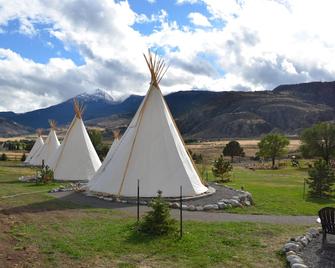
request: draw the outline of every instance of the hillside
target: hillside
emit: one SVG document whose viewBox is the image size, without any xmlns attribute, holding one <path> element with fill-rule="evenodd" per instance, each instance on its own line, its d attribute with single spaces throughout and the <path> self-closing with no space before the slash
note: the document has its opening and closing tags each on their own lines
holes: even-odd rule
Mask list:
<svg viewBox="0 0 335 268">
<path fill-rule="evenodd" d="M 294 85 L 281 85 L 272 91 L 252 92 L 224 92 L 196 91 L 182 91 L 173 93 L 166 96 L 166 100 L 184 138 L 193 138 L 210 139 L 228 137 L 256 137 L 272 131 L 279 131 L 292 135 L 297 134 L 304 128 L 322 121 L 335 121 L 334 109 L 335 105 L 335 82 L 314 82 Z M 99 90 L 93 94 L 83 94 L 76 97 L 85 104 L 86 108 L 84 116 L 87 124 L 93 126 L 100 126 L 108 129 L 125 128 L 144 97 L 132 95 L 122 102 L 116 102 L 107 94 Z M 0 116 L 32 128 L 43 127 L 48 127 L 47 120 L 52 117 L 61 125 L 68 124 L 73 116 L 72 100 L 68 100 L 57 105 L 23 114 L 5 113 L 0 113 Z"/>
<path fill-rule="evenodd" d="M 34 131 L 33 129 L 19 124 L 8 119 L 2 118 L 0 116 L 0 135 L 3 137 L 17 136 L 20 135 L 28 134 Z"/>
</svg>

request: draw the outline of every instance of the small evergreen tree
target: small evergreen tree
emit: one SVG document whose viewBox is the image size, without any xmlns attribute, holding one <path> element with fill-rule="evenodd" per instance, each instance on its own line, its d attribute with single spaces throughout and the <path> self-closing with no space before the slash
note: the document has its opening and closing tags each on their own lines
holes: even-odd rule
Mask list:
<svg viewBox="0 0 335 268">
<path fill-rule="evenodd" d="M 46 165 L 44 166 L 42 166 L 38 173 L 36 177 L 36 183 L 41 183 L 45 184 L 53 181 L 54 179 L 54 174 L 53 170 L 52 170 Z"/>
<path fill-rule="evenodd" d="M 224 159 L 223 155 L 221 154 L 218 159 L 214 161 L 212 169 L 213 174 L 215 177 L 219 177 L 223 182 L 225 176 L 228 177 L 228 182 L 229 180 L 229 172 L 232 171 L 233 168 L 230 162 Z"/>
<path fill-rule="evenodd" d="M 0 161 L 7 161 L 8 159 L 7 155 L 4 153 L 3 152 L 0 158 Z"/>
<path fill-rule="evenodd" d="M 310 196 L 322 198 L 323 197 L 327 197 L 335 190 L 331 189 L 335 182 L 335 177 L 334 173 L 332 169 L 325 160 L 319 160 L 315 162 L 313 167 L 309 169 L 308 174 L 309 174 L 309 178 L 307 178 L 307 183 L 309 186 L 309 192 Z"/>
<path fill-rule="evenodd" d="M 147 213 L 144 217 L 143 221 L 140 222 L 139 231 L 144 233 L 152 235 L 164 235 L 172 233 L 176 231 L 177 229 L 176 225 L 176 221 L 172 218 L 171 219 L 170 210 L 168 204 L 163 200 L 162 195 L 162 191 L 158 191 L 158 196 L 152 200 L 152 202 L 148 205 L 153 209 Z"/>
<path fill-rule="evenodd" d="M 21 162 L 24 162 L 26 159 L 26 154 L 24 152 L 23 155 L 21 157 Z"/>
<path fill-rule="evenodd" d="M 234 156 L 245 156 L 243 148 L 240 145 L 240 143 L 234 140 L 226 144 L 223 150 L 223 155 L 226 156 L 230 156 L 231 158 L 231 162 L 233 162 L 234 158 Z"/>
</svg>

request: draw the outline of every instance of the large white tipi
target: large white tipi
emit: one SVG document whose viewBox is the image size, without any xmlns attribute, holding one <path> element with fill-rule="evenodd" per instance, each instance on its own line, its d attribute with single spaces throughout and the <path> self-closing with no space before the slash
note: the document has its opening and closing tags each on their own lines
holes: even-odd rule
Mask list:
<svg viewBox="0 0 335 268">
<path fill-rule="evenodd" d="M 50 167 L 53 157 L 57 151 L 60 146 L 60 144 L 56 134 L 56 122 L 52 120 L 49 121 L 50 127 L 50 131 L 45 143 L 44 143 L 43 147 L 40 148 L 31 160 L 31 164 L 33 165 L 40 166 L 44 163 L 46 165 Z"/>
<path fill-rule="evenodd" d="M 24 160 L 24 164 L 31 164 L 31 161 L 34 156 L 41 148 L 44 144 L 43 138 L 41 137 L 41 133 L 42 133 L 41 129 L 38 129 L 37 132 L 38 137 L 35 142 L 32 148 L 27 156 L 25 162 Z"/>
<path fill-rule="evenodd" d="M 101 165 L 101 162 L 95 150 L 85 127 L 82 118 L 83 108 L 76 99 L 74 101 L 75 116 L 69 128 L 61 145 L 53 158 L 51 165 L 54 172 L 54 180 L 84 181 L 90 180 Z"/>
<path fill-rule="evenodd" d="M 126 131 L 111 154 L 104 162 L 100 172 L 97 172 L 89 186 L 89 190 L 95 192 L 108 193 L 113 195 L 134 197 L 137 193 L 137 182 L 139 179 L 140 185 L 140 195 L 143 197 L 152 197 L 157 195 L 157 191 L 161 190 L 163 196 L 170 197 L 175 197 L 180 195 L 180 186 L 183 186 L 183 196 L 195 196 L 203 193 L 209 190 L 202 183 L 198 175 L 177 128 L 159 87 L 159 83 L 166 71 L 164 62 L 149 52 L 149 56 L 145 58 L 151 74 L 151 80 L 150 87 L 144 99 Z"/>
</svg>

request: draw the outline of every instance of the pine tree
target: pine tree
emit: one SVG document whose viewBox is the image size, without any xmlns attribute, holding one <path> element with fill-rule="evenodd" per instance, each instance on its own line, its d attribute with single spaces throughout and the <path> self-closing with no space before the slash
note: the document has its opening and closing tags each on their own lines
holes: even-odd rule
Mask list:
<svg viewBox="0 0 335 268">
<path fill-rule="evenodd" d="M 335 182 L 335 178 L 334 173 L 331 167 L 328 165 L 326 160 L 319 160 L 315 162 L 313 167 L 308 171 L 309 177 L 308 179 L 307 177 L 307 183 L 309 186 L 309 192 L 310 196 L 322 198 L 323 197 L 328 197 L 333 191 L 332 186 L 333 186 Z"/>
<path fill-rule="evenodd" d="M 163 235 L 172 233 L 177 230 L 176 225 L 176 221 L 171 217 L 169 207 L 167 203 L 163 200 L 162 195 L 162 191 L 158 191 L 158 196 L 152 200 L 152 202 L 148 205 L 153 209 L 147 213 L 144 217 L 143 221 L 140 223 L 139 230 L 144 233 L 152 235 Z"/>
<path fill-rule="evenodd" d="M 233 168 L 230 162 L 224 159 L 223 155 L 221 154 L 217 160 L 215 160 L 212 169 L 213 174 L 215 177 L 219 177 L 223 182 L 225 176 L 229 176 L 229 173 Z M 229 182 L 229 179 L 228 180 Z"/>
</svg>

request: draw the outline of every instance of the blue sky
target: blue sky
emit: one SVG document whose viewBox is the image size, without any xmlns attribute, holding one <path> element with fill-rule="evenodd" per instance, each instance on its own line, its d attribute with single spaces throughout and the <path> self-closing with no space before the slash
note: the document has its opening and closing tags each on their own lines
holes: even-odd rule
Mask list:
<svg viewBox="0 0 335 268">
<path fill-rule="evenodd" d="M 146 94 L 149 76 L 142 54 L 149 48 L 156 49 L 171 67 L 160 85 L 164 94 L 181 90 L 195 90 L 200 89 L 218 91 L 242 90 L 246 91 L 269 90 L 281 84 L 335 80 L 335 64 L 330 59 L 335 58 L 335 38 L 332 33 L 335 20 L 332 12 L 335 8 L 335 2 L 331 0 L 324 0 L 321 5 L 318 0 L 260 0 L 256 1 L 234 0 L 128 0 L 75 0 L 71 1 L 25 0 L 0 0 L 0 94 L 2 98 L 0 102 L 0 111 L 9 110 L 22 112 L 52 105 L 84 92 L 93 92 L 98 88 L 105 90 L 115 98 L 124 98 L 130 94 Z"/>
<path fill-rule="evenodd" d="M 60 57 L 65 58 L 69 58 L 73 60 L 78 66 L 84 63 L 84 59 L 80 55 L 75 47 L 69 47 L 65 49 L 64 44 L 59 40 L 50 34 L 48 30 L 52 25 L 35 23 L 35 27 L 38 33 L 33 36 L 25 35 L 19 32 L 19 21 L 16 19 L 9 21 L 7 25 L 2 27 L 2 33 L 0 33 L 0 40 L 1 48 L 10 49 L 15 52 L 28 59 L 30 59 L 38 63 L 44 64 L 48 62 L 50 58 Z"/>
<path fill-rule="evenodd" d="M 50 58 L 58 57 L 72 59 L 77 65 L 81 65 L 85 63 L 85 61 L 78 50 L 75 45 L 71 46 L 67 46 L 48 32 L 52 29 L 53 25 L 48 23 L 36 23 L 34 24 L 37 34 L 31 36 L 20 33 L 20 23 L 18 19 L 8 20 L 7 24 L 1 27 L 2 31 L 0 34 L 0 44 L 1 48 L 11 49 L 13 51 L 28 59 L 30 59 L 38 63 L 47 63 Z M 144 14 L 150 18 L 153 14 L 158 14 L 163 10 L 167 12 L 168 14 L 169 21 L 175 21 L 180 25 L 187 26 L 193 29 L 194 25 L 190 22 L 188 15 L 192 12 L 198 12 L 208 17 L 210 16 L 204 4 L 200 2 L 195 4 L 191 4 L 187 3 L 183 4 L 178 4 L 172 1 L 159 1 L 151 3 L 145 0 L 130 0 L 129 3 L 131 9 L 138 14 Z M 149 35 L 154 31 L 159 29 L 159 25 L 156 20 L 152 22 L 142 23 L 134 23 L 133 28 L 144 35 Z"/>
</svg>

